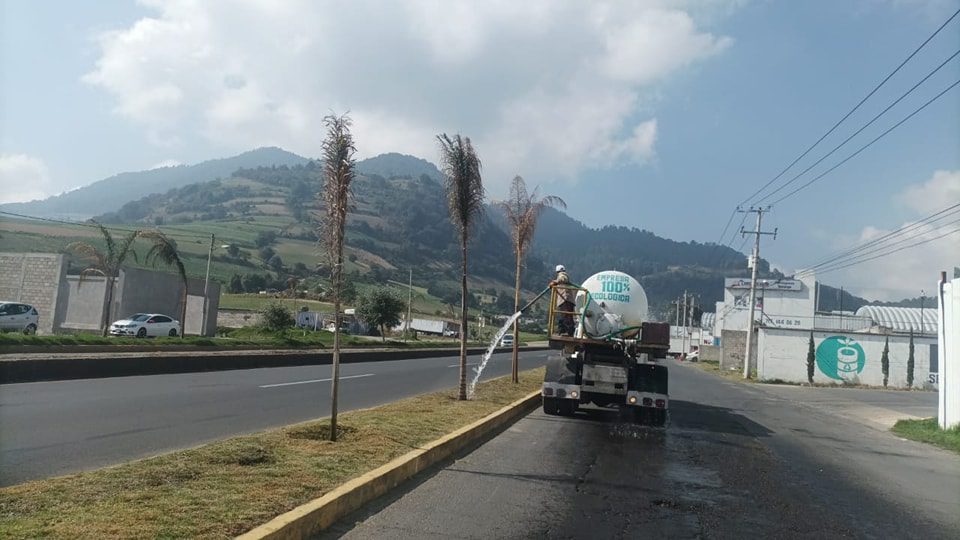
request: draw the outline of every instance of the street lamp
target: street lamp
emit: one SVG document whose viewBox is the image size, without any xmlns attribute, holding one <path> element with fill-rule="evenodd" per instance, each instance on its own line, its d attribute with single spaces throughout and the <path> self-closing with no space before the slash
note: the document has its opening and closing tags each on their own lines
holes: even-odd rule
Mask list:
<svg viewBox="0 0 960 540">
<path fill-rule="evenodd" d="M 212 256 L 215 245 L 215 235 L 211 232 L 210 239 L 210 245 L 208 253 L 208 259 L 206 269 L 204 287 L 203 298 L 202 321 L 201 330 L 204 335 L 206 334 L 208 314 L 208 300 L 209 288 L 210 272 L 212 260 Z M 230 246 L 225 244 L 220 246 L 220 248 L 227 248 Z"/>
</svg>

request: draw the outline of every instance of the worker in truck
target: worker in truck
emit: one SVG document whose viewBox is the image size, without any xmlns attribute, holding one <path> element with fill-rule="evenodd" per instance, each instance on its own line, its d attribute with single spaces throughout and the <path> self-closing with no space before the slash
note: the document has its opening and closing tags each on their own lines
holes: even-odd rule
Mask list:
<svg viewBox="0 0 960 540">
<path fill-rule="evenodd" d="M 575 309 L 575 298 L 576 290 L 569 288 L 557 288 L 556 311 L 561 312 L 558 317 L 558 331 L 559 335 L 574 336 L 575 325 L 573 313 Z M 550 286 L 563 285 L 571 285 L 569 277 L 566 272 L 565 268 L 562 264 L 556 266 L 556 277 L 550 282 Z"/>
</svg>

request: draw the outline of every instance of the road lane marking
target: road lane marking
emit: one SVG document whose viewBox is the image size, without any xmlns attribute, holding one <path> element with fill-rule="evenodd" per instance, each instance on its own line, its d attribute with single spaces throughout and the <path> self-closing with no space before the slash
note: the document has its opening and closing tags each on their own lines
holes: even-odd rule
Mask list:
<svg viewBox="0 0 960 540">
<path fill-rule="evenodd" d="M 479 363 L 477 362 L 474 362 L 470 363 L 465 364 L 468 366 L 472 366 L 479 365 Z M 446 366 L 449 368 L 458 367 L 460 366 L 459 362 L 458 364 L 454 364 Z"/>
<path fill-rule="evenodd" d="M 324 382 L 328 382 L 332 381 L 332 378 L 327 378 L 323 379 L 319 379 L 299 381 L 264 385 L 260 385 L 259 388 L 269 388 L 305 384 Z M 341 376 L 340 380 L 359 378 L 374 376 L 376 374 L 369 373 L 365 374 L 348 376 Z"/>
</svg>

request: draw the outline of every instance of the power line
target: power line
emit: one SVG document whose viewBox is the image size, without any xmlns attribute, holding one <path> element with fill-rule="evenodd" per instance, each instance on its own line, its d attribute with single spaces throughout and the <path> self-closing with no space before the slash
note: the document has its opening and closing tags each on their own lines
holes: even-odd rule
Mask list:
<svg viewBox="0 0 960 540">
<path fill-rule="evenodd" d="M 807 274 L 816 270 L 817 268 L 824 267 L 835 261 L 847 258 L 870 247 L 878 244 L 917 228 L 930 224 L 960 212 L 960 202 L 932 214 L 912 223 L 903 226 L 898 229 L 871 240 L 867 242 L 849 247 L 829 255 L 812 265 L 801 270 L 798 274 Z"/>
<path fill-rule="evenodd" d="M 99 230 L 100 226 L 102 226 L 109 231 L 129 233 L 137 229 L 129 229 L 92 223 L 71 221 L 27 215 L 4 211 L 0 211 L 0 214 L 30 220 L 41 221 L 68 225 L 85 227 Z M 205 240 L 207 236 L 191 235 L 187 233 L 164 232 L 164 236 L 186 238 L 193 240 Z"/>
<path fill-rule="evenodd" d="M 894 130 L 906 122 L 959 84 L 960 80 L 958 80 L 929 100 L 898 122 L 883 132 L 875 138 L 838 163 L 804 184 L 774 201 L 771 206 L 776 205 L 785 200 L 814 183 L 855 157 Z"/>
<path fill-rule="evenodd" d="M 898 246 L 910 241 L 940 230 L 951 225 L 960 223 L 960 219 L 955 220 L 933 228 L 927 231 L 917 231 L 917 233 L 906 237 L 899 240 L 874 247 L 854 257 L 846 257 L 845 260 L 839 260 L 830 264 L 823 265 L 819 270 L 828 271 L 833 268 L 850 262 L 862 259 L 864 256 L 874 254 L 893 247 Z"/>
<path fill-rule="evenodd" d="M 883 257 L 891 255 L 895 253 L 934 241 L 956 233 L 960 232 L 960 227 L 957 228 L 935 237 L 926 239 L 894 250 L 867 258 L 855 261 L 844 265 L 826 269 L 819 272 L 823 273 L 830 272 L 853 266 Z"/>
<path fill-rule="evenodd" d="M 960 50 L 958 50 L 934 69 L 870 120 L 815 162 L 789 180 L 758 200 L 757 204 L 761 203 L 790 185 L 802 176 L 818 165 L 848 143 L 848 142 L 861 133 L 920 86 L 941 69 L 960 54 Z"/>
<path fill-rule="evenodd" d="M 849 111 L 826 132 L 778 174 L 763 186 L 748 197 L 737 206 L 744 206 L 760 193 L 775 182 L 791 168 L 808 154 L 858 109 L 898 72 L 936 36 L 945 27 L 960 13 L 960 9 L 958 9 L 928 37 L 915 49 L 891 72 Z"/>
</svg>

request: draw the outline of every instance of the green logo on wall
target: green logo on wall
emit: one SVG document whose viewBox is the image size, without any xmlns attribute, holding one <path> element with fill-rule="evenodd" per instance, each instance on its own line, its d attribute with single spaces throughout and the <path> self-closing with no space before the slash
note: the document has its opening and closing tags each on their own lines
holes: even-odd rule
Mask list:
<svg viewBox="0 0 960 540">
<path fill-rule="evenodd" d="M 821 372 L 833 379 L 839 380 L 850 379 L 863 371 L 866 360 L 866 355 L 861 345 L 855 339 L 842 336 L 832 336 L 823 340 L 816 349 L 816 363 Z"/>
</svg>

